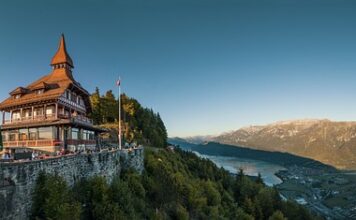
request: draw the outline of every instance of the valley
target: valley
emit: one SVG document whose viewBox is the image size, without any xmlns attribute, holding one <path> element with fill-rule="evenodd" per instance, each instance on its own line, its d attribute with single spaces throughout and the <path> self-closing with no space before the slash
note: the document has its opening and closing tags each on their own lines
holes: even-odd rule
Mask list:
<svg viewBox="0 0 356 220">
<path fill-rule="evenodd" d="M 304 120 L 283 121 L 265 125 L 253 125 L 229 132 L 224 133 L 213 138 L 209 137 L 206 141 L 213 141 L 219 143 L 267 151 L 271 151 L 284 152 L 303 157 L 310 158 L 343 170 L 356 170 L 356 122 L 346 122 L 332 121 L 325 119 L 322 120 L 314 119 Z"/>
<path fill-rule="evenodd" d="M 308 208 L 314 212 L 328 219 L 352 219 L 356 218 L 356 199 L 354 196 L 356 193 L 356 175 L 352 172 L 346 172 L 338 170 L 333 167 L 308 158 L 304 158 L 286 153 L 264 151 L 210 142 L 202 144 L 194 144 L 183 140 L 185 139 L 170 139 L 169 142 L 179 146 L 184 149 L 198 152 L 202 157 L 206 157 L 214 162 L 219 166 L 223 167 L 233 173 L 234 169 L 238 169 L 238 166 L 226 166 L 226 160 L 228 165 L 232 163 L 231 160 L 236 159 L 235 163 L 240 165 L 247 161 L 259 161 L 262 163 L 273 164 L 282 168 L 277 170 L 273 175 L 269 174 L 270 177 L 274 175 L 282 181 L 271 184 L 265 181 L 266 175 L 261 167 L 255 165 L 256 170 L 253 172 L 261 172 L 264 182 L 268 185 L 274 185 L 284 199 L 292 200 Z M 247 176 L 252 173 L 246 172 Z"/>
</svg>

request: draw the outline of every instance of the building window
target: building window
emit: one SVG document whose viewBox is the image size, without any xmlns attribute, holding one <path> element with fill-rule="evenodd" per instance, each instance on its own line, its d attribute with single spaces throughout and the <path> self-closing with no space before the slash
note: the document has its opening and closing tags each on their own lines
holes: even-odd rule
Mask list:
<svg viewBox="0 0 356 220">
<path fill-rule="evenodd" d="M 65 98 L 69 100 L 71 99 L 71 95 L 70 91 L 66 90 L 65 94 Z"/>
<path fill-rule="evenodd" d="M 72 93 L 71 97 L 71 101 L 72 101 L 76 103 L 77 103 L 77 97 L 75 93 Z"/>
<path fill-rule="evenodd" d="M 38 139 L 40 140 L 44 140 L 53 139 L 54 135 L 54 131 L 53 127 L 41 127 L 39 128 L 38 129 Z"/>
<path fill-rule="evenodd" d="M 35 92 L 37 95 L 42 94 L 44 93 L 44 89 L 38 89 L 40 90 L 36 90 Z"/>
<path fill-rule="evenodd" d="M 24 141 L 26 141 L 28 138 L 28 130 L 26 129 L 20 129 L 19 132 L 19 140 Z"/>
<path fill-rule="evenodd" d="M 79 138 L 79 129 L 75 128 L 72 128 L 72 139 L 74 140 L 78 140 Z"/>
<path fill-rule="evenodd" d="M 21 96 L 21 94 L 18 94 L 14 96 L 16 98 L 14 99 L 19 99 Z"/>
<path fill-rule="evenodd" d="M 43 114 L 43 108 L 36 108 L 34 111 L 34 116 L 42 116 Z"/>
<path fill-rule="evenodd" d="M 8 132 L 7 131 L 3 131 L 2 134 L 2 140 L 4 141 L 8 141 Z"/>
<path fill-rule="evenodd" d="M 12 117 L 13 120 L 18 120 L 22 117 L 21 116 L 20 112 L 13 112 Z"/>
<path fill-rule="evenodd" d="M 53 138 L 54 139 L 58 140 L 59 138 L 59 131 L 58 127 L 52 127 L 53 133 L 52 132 L 53 136 L 52 135 Z"/>
<path fill-rule="evenodd" d="M 82 106 L 84 106 L 84 102 L 83 98 L 79 97 L 79 99 L 78 104 Z"/>
<path fill-rule="evenodd" d="M 38 131 L 37 133 L 37 128 L 30 128 L 29 131 L 29 140 L 37 140 L 37 135 Z"/>
<path fill-rule="evenodd" d="M 51 107 L 47 107 L 46 111 L 46 115 L 49 116 L 54 115 L 54 108 L 52 105 Z"/>
<path fill-rule="evenodd" d="M 18 137 L 18 131 L 16 130 L 14 131 L 9 131 L 9 141 L 17 141 Z"/>
<path fill-rule="evenodd" d="M 23 111 L 23 117 L 27 118 L 31 118 L 32 114 L 32 110 L 31 109 L 27 109 Z"/>
<path fill-rule="evenodd" d="M 64 112 L 65 116 L 69 116 L 68 117 L 70 116 L 70 112 L 67 110 L 65 110 L 65 114 Z"/>
<path fill-rule="evenodd" d="M 89 140 L 89 131 L 85 130 L 83 130 L 82 139 L 85 140 Z"/>
</svg>

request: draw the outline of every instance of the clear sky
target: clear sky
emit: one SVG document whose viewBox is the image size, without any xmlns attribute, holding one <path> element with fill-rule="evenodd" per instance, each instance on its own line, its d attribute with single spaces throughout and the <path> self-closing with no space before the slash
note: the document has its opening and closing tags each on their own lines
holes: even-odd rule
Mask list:
<svg viewBox="0 0 356 220">
<path fill-rule="evenodd" d="M 94 0 L 78 1 L 0 0 L 0 100 L 6 98 L 9 92 L 18 86 L 24 86 L 50 71 L 49 63 L 57 48 L 60 34 L 65 33 L 69 53 L 74 61 L 74 76 L 91 93 L 97 85 L 103 92 L 109 89 L 115 90 L 115 83 L 118 73 L 122 78 L 122 89 L 129 95 L 139 100 L 142 104 L 159 112 L 165 122 L 170 136 L 187 136 L 201 134 L 216 134 L 251 124 L 261 124 L 282 120 L 310 118 L 328 118 L 334 120 L 356 120 L 356 1 L 352 0 L 164 0 Z"/>
</svg>

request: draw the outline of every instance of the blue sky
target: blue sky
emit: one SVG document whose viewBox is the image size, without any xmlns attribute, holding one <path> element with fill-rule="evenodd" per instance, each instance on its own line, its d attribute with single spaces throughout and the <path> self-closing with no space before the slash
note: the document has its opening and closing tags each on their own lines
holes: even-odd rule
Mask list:
<svg viewBox="0 0 356 220">
<path fill-rule="evenodd" d="M 328 118 L 334 120 L 356 120 L 356 1 L 350 0 L 195 0 L 134 0 L 38 1 L 1 0 L 0 8 L 0 100 L 6 98 L 9 92 L 18 86 L 24 86 L 50 71 L 49 62 L 57 48 L 60 34 L 66 34 L 67 48 L 75 64 L 74 74 L 76 79 L 92 93 L 97 85 L 103 91 L 115 88 L 116 75 L 121 74 L 123 91 L 139 100 L 142 104 L 159 112 L 165 122 L 170 136 L 186 136 L 202 134 L 216 134 L 252 124 L 262 124 L 282 120 L 313 118 Z"/>
</svg>

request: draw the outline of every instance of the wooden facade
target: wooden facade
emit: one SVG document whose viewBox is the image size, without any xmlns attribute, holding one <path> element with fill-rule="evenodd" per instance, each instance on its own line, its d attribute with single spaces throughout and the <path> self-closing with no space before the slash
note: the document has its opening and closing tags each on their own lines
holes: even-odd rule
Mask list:
<svg viewBox="0 0 356 220">
<path fill-rule="evenodd" d="M 71 71 L 74 67 L 73 62 L 67 52 L 64 37 L 62 34 L 60 41 L 58 50 L 53 58 L 51 62 L 52 72 L 36 81 L 26 87 L 18 87 L 10 93 L 10 97 L 0 103 L 0 109 L 2 112 L 2 130 L 4 150 L 6 151 L 26 148 L 53 153 L 64 150 L 73 151 L 83 150 L 89 148 L 96 148 L 99 144 L 99 133 L 103 131 L 99 128 L 95 127 L 92 122 L 87 116 L 91 111 L 89 94 L 74 78 Z"/>
</svg>

